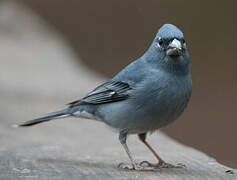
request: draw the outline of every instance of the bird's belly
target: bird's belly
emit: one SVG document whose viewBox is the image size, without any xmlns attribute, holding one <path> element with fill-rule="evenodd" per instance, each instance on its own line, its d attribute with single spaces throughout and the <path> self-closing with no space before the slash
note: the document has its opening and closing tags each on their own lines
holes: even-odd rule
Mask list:
<svg viewBox="0 0 237 180">
<path fill-rule="evenodd" d="M 182 113 L 186 106 L 188 102 L 186 98 L 182 97 L 175 96 L 175 98 L 163 98 L 158 100 L 154 99 L 139 104 L 134 107 L 136 103 L 133 103 L 129 101 L 124 102 L 124 101 L 119 102 L 104 106 L 103 110 L 101 110 L 105 113 L 103 116 L 105 123 L 117 129 L 128 129 L 130 133 L 139 133 L 156 130 L 162 127 L 167 125 L 179 117 Z"/>
<path fill-rule="evenodd" d="M 150 109 L 144 112 L 139 113 L 137 113 L 141 115 L 132 121 L 134 121 L 136 125 L 135 128 L 131 126 L 131 129 L 134 128 L 134 133 L 137 133 L 137 131 L 144 132 L 150 131 L 154 131 L 158 129 L 167 125 L 178 118 L 182 113 L 187 105 L 180 103 L 182 105 L 172 104 L 163 104 L 163 106 L 162 108 L 158 107 L 152 107 L 152 109 Z"/>
</svg>

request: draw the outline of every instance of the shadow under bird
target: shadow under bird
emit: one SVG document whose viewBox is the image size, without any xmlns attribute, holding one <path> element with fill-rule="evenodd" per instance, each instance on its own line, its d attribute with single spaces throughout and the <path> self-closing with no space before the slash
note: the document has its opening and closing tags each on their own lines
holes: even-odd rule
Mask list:
<svg viewBox="0 0 237 180">
<path fill-rule="evenodd" d="M 112 79 L 98 87 L 83 98 L 79 100 L 69 103 L 67 108 L 60 111 L 51 113 L 45 116 L 22 123 L 18 126 L 30 126 L 49 121 L 58 118 L 62 118 L 71 116 L 76 117 L 93 119 L 101 121 L 118 130 L 119 134 L 119 139 L 131 161 L 131 165 L 120 164 L 120 168 L 126 168 L 136 170 L 154 170 L 155 168 L 170 167 L 179 167 L 182 165 L 172 165 L 164 161 L 146 141 L 146 133 L 155 131 L 162 127 L 167 125 L 176 119 L 182 114 L 188 103 L 191 96 L 192 88 L 192 81 L 190 73 L 190 60 L 183 34 L 177 27 L 171 24 L 165 24 L 159 30 L 151 45 L 144 55 L 127 66 Z M 137 134 L 139 138 L 149 149 L 158 160 L 158 164 L 152 164 L 146 161 L 136 164 L 126 144 L 127 134 Z"/>
</svg>

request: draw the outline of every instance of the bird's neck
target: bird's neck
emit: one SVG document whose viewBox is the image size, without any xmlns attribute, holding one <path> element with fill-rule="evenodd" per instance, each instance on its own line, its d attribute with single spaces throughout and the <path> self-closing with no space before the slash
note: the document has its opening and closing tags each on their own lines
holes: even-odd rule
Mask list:
<svg viewBox="0 0 237 180">
<path fill-rule="evenodd" d="M 143 55 L 142 59 L 148 63 L 152 68 L 156 68 L 161 69 L 174 74 L 179 75 L 188 75 L 190 72 L 190 65 L 189 55 L 187 51 L 183 56 L 177 57 L 170 57 L 165 54 L 161 52 L 158 52 L 154 44 L 153 43 L 144 55 Z"/>
<path fill-rule="evenodd" d="M 152 68 L 156 68 L 161 69 L 174 74 L 179 75 L 186 75 L 190 73 L 190 65 L 189 54 L 186 52 L 183 56 L 177 57 L 171 57 L 167 56 L 163 53 L 159 53 L 154 47 L 155 46 L 151 46 L 148 50 L 143 56 L 142 59 L 148 63 Z"/>
<path fill-rule="evenodd" d="M 179 63 L 165 63 L 161 65 L 165 68 L 162 68 L 168 72 L 172 73 L 176 75 L 179 75 L 184 76 L 189 74 L 190 72 L 190 67 L 189 62 L 182 63 L 183 62 Z"/>
</svg>

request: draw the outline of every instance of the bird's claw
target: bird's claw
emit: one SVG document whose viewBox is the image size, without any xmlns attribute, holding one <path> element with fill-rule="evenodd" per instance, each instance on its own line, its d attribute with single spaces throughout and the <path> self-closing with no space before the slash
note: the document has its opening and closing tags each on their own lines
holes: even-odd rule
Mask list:
<svg viewBox="0 0 237 180">
<path fill-rule="evenodd" d="M 122 163 L 119 163 L 118 168 L 129 170 L 132 170 L 133 166 L 131 165 L 126 164 Z"/>
<path fill-rule="evenodd" d="M 165 162 L 163 161 L 160 162 L 156 164 L 151 163 L 147 161 L 141 161 L 143 162 L 139 163 L 140 166 L 145 167 L 161 168 L 184 168 L 187 167 L 183 164 L 179 163 L 177 165 L 173 165 Z"/>
<path fill-rule="evenodd" d="M 147 161 L 143 161 L 139 163 L 140 166 L 147 167 L 152 167 L 153 163 L 152 165 L 151 163 Z"/>
<path fill-rule="evenodd" d="M 153 167 L 146 166 L 142 166 L 139 164 L 134 164 L 130 165 L 122 163 L 121 162 L 118 166 L 118 168 L 125 169 L 125 170 L 129 170 L 144 171 L 152 171 L 156 169 Z"/>
</svg>

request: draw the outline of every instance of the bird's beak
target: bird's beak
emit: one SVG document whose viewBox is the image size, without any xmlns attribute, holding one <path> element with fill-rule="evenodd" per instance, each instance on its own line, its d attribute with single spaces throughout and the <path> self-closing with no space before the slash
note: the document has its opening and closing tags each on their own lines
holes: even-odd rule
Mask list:
<svg viewBox="0 0 237 180">
<path fill-rule="evenodd" d="M 183 51 L 182 53 L 182 45 L 180 41 L 176 39 L 172 39 L 174 40 L 170 43 L 166 52 L 167 55 L 172 56 L 178 56 L 182 55 Z"/>
</svg>

